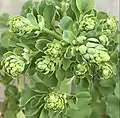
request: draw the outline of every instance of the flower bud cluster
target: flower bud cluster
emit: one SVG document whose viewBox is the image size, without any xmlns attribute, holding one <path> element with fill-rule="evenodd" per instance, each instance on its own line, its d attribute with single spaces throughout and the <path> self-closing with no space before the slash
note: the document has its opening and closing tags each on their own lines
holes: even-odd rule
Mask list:
<svg viewBox="0 0 120 118">
<path fill-rule="evenodd" d="M 115 34 L 118 28 L 118 24 L 116 19 L 113 17 L 109 17 L 106 19 L 101 20 L 102 30 L 102 34 L 106 35 L 108 37 L 113 37 Z"/>
<path fill-rule="evenodd" d="M 33 26 L 29 20 L 21 16 L 16 16 L 18 17 L 13 17 L 9 22 L 9 31 L 14 34 L 20 36 L 27 34 L 30 34 L 33 29 Z"/>
<path fill-rule="evenodd" d="M 21 60 L 21 58 L 13 53 L 12 52 L 8 52 L 4 54 L 1 62 L 2 68 L 5 73 L 13 77 L 15 77 L 22 73 L 25 67 L 25 64 L 23 60 Z"/>
<path fill-rule="evenodd" d="M 52 110 L 56 112 L 62 112 L 64 110 L 65 106 L 66 102 L 67 104 L 67 98 L 66 100 L 67 96 L 64 94 L 65 95 L 53 92 L 52 93 L 48 93 L 50 94 L 48 95 L 44 98 L 45 103 L 44 108 L 48 110 Z"/>
<path fill-rule="evenodd" d="M 84 59 L 87 61 L 98 63 L 109 61 L 110 59 L 109 55 L 103 45 L 90 42 L 89 42 L 84 45 L 82 45 L 78 47 L 78 51 L 82 54 Z"/>
<path fill-rule="evenodd" d="M 92 15 L 85 15 L 80 23 L 79 28 L 80 30 L 85 31 L 89 31 L 95 29 L 96 23 L 96 18 Z"/>
<path fill-rule="evenodd" d="M 56 58 L 61 56 L 62 54 L 62 46 L 60 42 L 55 40 L 51 43 L 48 43 L 47 46 L 47 51 L 46 49 L 45 54 L 51 57 Z"/>
<path fill-rule="evenodd" d="M 84 61 L 83 63 L 77 64 L 76 70 L 75 73 L 77 76 L 83 76 L 84 78 L 84 76 L 88 70 L 88 66 Z"/>
<path fill-rule="evenodd" d="M 50 72 L 54 72 L 55 70 L 55 63 L 52 59 L 51 61 L 51 58 L 46 56 L 42 58 L 41 58 L 36 61 L 37 70 L 42 71 L 40 72 L 44 72 L 44 74 L 48 74 Z"/>
<path fill-rule="evenodd" d="M 111 65 L 107 63 L 105 63 L 105 64 L 101 66 L 102 77 L 100 78 L 103 80 L 111 78 L 113 75 L 113 69 Z"/>
<path fill-rule="evenodd" d="M 54 72 L 56 68 L 57 63 L 58 64 L 63 53 L 62 52 L 62 46 L 61 42 L 55 40 L 51 43 L 48 43 L 46 47 L 47 48 L 44 52 L 46 55 L 41 58 L 37 60 L 36 65 L 37 65 L 37 69 L 40 70 L 40 71 L 46 73 L 44 74 L 48 74 L 50 72 Z"/>
</svg>

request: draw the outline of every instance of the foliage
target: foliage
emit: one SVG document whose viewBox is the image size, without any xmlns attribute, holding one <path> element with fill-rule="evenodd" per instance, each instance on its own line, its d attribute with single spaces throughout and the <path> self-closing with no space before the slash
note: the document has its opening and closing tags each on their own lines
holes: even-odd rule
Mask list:
<svg viewBox="0 0 120 118">
<path fill-rule="evenodd" d="M 0 83 L 5 86 L 5 100 L 0 105 L 0 110 L 4 117 L 5 118 L 74 118 L 116 118 L 120 117 L 119 110 L 120 103 L 119 88 L 120 84 L 119 79 L 119 68 L 120 52 L 119 47 L 120 43 L 119 40 L 120 32 L 118 26 L 118 22 L 116 18 L 105 13 L 94 9 L 94 0 L 51 0 L 31 1 L 26 2 L 21 11 L 20 16 L 11 17 L 6 14 L 0 15 L 0 26 L 5 27 L 4 31 L 0 34 Z"/>
</svg>

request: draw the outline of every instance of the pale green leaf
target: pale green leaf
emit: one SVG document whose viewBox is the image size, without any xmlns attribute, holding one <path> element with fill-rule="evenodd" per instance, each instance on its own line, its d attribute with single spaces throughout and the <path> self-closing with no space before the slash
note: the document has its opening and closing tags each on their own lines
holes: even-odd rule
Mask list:
<svg viewBox="0 0 120 118">
<path fill-rule="evenodd" d="M 90 10 L 94 9 L 94 0 L 76 0 L 76 2 L 77 8 L 78 8 L 80 12 L 84 13 L 89 11 Z"/>
<path fill-rule="evenodd" d="M 19 111 L 17 114 L 17 118 L 26 118 L 25 113 L 24 115 L 23 111 Z"/>
</svg>

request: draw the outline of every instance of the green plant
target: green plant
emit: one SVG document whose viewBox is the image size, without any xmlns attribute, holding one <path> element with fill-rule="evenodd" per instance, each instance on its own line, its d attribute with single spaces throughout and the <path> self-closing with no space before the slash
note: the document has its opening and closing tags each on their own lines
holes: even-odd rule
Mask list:
<svg viewBox="0 0 120 118">
<path fill-rule="evenodd" d="M 0 44 L 0 83 L 5 86 L 5 100 L 0 105 L 0 110 L 4 118 L 74 118 L 120 118 L 119 109 L 120 104 L 119 87 L 120 84 L 119 79 L 119 61 L 120 57 L 119 48 L 120 43 L 119 38 L 120 34 L 117 19 L 103 12 L 99 12 L 94 9 L 94 0 L 50 0 L 32 1 L 26 2 L 22 9 L 21 16 L 11 17 L 6 14 L 1 15 L 0 19 L 6 19 L 5 22 L 0 21 L 0 26 L 7 28 L 1 33 Z"/>
</svg>

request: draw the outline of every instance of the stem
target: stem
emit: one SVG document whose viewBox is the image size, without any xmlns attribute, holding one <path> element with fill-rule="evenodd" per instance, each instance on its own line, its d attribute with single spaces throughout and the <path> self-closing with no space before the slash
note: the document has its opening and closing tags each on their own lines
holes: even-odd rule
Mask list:
<svg viewBox="0 0 120 118">
<path fill-rule="evenodd" d="M 48 34 L 53 36 L 54 38 L 58 40 L 62 40 L 62 37 L 57 34 L 53 31 L 50 30 L 46 28 L 44 28 L 43 31 Z"/>
<path fill-rule="evenodd" d="M 74 76 L 72 81 L 71 84 L 71 94 L 74 94 L 76 91 L 76 87 L 75 80 L 75 76 Z"/>
<path fill-rule="evenodd" d="M 17 80 L 18 84 L 18 91 L 21 92 L 24 86 L 24 76 L 19 76 Z"/>
</svg>

